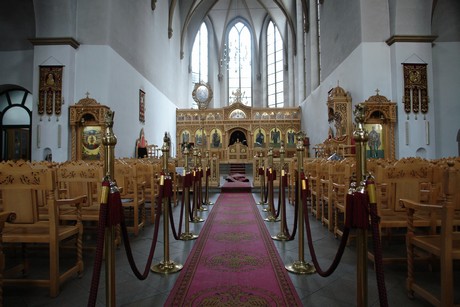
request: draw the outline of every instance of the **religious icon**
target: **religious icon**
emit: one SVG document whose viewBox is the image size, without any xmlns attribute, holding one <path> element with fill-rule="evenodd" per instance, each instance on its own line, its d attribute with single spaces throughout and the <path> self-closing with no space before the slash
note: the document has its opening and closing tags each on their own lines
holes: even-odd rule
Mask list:
<svg viewBox="0 0 460 307">
<path fill-rule="evenodd" d="M 182 142 L 180 143 L 185 144 L 189 143 L 190 133 L 188 130 L 184 130 L 182 133 Z"/>
<path fill-rule="evenodd" d="M 296 139 L 295 141 L 296 134 L 294 130 L 293 129 L 289 129 L 287 132 L 287 142 L 286 142 L 288 147 L 295 147 L 296 145 Z"/>
<path fill-rule="evenodd" d="M 275 128 L 273 129 L 272 129 L 270 133 L 271 141 L 274 145 L 279 145 L 280 141 L 280 139 L 281 133 L 279 129 Z"/>
<path fill-rule="evenodd" d="M 215 128 L 213 134 L 212 133 L 211 147 L 214 148 L 220 148 L 221 146 L 221 134 L 220 130 L 219 130 Z"/>
<path fill-rule="evenodd" d="M 368 158 L 384 158 L 383 146 L 382 131 L 382 125 L 378 124 L 374 124 L 370 125 L 366 125 L 366 126 L 370 126 L 371 130 L 368 135 L 368 140 L 366 148 Z"/>
<path fill-rule="evenodd" d="M 102 132 L 101 127 L 97 126 L 86 126 L 83 131 L 82 140 L 82 160 L 100 160 L 100 149 L 102 142 Z"/>
<path fill-rule="evenodd" d="M 265 145 L 265 132 L 263 129 L 259 128 L 256 131 L 254 139 L 254 147 L 264 147 Z"/>
<path fill-rule="evenodd" d="M 206 138 L 206 131 L 202 129 L 198 129 L 195 133 L 195 142 L 197 145 L 198 146 L 206 146 L 207 143 Z"/>
<path fill-rule="evenodd" d="M 145 123 L 145 92 L 141 90 L 139 90 L 139 120 L 141 123 Z"/>
</svg>

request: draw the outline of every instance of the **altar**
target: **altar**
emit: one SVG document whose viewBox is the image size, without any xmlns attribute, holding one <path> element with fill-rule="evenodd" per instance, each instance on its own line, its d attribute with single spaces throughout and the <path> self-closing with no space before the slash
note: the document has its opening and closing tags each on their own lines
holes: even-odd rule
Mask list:
<svg viewBox="0 0 460 307">
<path fill-rule="evenodd" d="M 287 159 L 296 155 L 296 136 L 301 128 L 301 111 L 299 107 L 278 109 L 266 108 L 253 108 L 245 105 L 240 102 L 236 102 L 225 108 L 200 110 L 194 109 L 176 109 L 176 131 L 177 157 L 183 157 L 183 148 L 191 145 L 201 151 L 209 153 L 210 157 L 216 158 L 222 163 L 243 163 L 254 160 L 254 156 L 261 153 L 265 157 L 271 147 L 276 157 L 282 142 L 284 145 Z"/>
</svg>

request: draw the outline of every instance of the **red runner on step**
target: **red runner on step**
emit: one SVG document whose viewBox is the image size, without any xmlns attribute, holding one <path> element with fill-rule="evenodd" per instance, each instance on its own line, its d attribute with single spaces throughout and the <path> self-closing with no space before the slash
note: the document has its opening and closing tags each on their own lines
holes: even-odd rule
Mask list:
<svg viewBox="0 0 460 307">
<path fill-rule="evenodd" d="M 229 193 L 220 195 L 212 209 L 189 256 L 179 277 L 164 306 L 303 306 L 258 210 L 251 194 L 247 193 Z"/>
</svg>

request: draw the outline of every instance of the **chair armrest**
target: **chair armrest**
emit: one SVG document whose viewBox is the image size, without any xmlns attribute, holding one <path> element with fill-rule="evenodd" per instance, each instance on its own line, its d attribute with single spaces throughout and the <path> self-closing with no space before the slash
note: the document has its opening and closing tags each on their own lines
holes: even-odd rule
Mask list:
<svg viewBox="0 0 460 307">
<path fill-rule="evenodd" d="M 430 211 L 443 209 L 441 205 L 428 204 L 424 204 L 416 202 L 412 200 L 406 199 L 400 199 L 400 203 L 402 207 L 408 209 L 417 210 Z"/>
<path fill-rule="evenodd" d="M 77 206 L 82 203 L 88 204 L 87 203 L 87 196 L 85 195 L 81 195 L 74 198 L 64 199 L 60 199 L 56 201 L 56 202 L 58 206 L 65 205 Z"/>
</svg>

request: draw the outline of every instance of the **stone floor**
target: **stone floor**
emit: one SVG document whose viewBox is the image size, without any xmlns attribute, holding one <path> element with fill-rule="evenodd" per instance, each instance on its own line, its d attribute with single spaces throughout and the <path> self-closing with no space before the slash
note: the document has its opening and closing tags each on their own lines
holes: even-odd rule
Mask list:
<svg viewBox="0 0 460 307">
<path fill-rule="evenodd" d="M 289 273 L 301 299 L 304 306 L 356 306 L 357 299 L 356 264 L 357 255 L 353 240 L 347 247 L 338 268 L 331 276 L 324 278 L 317 274 L 307 275 L 300 275 Z M 137 279 L 130 268 L 124 248 L 119 248 L 116 252 L 116 306 L 162 306 L 180 273 L 176 273 L 167 275 L 152 273 L 143 281 Z M 90 289 L 95 250 L 90 248 L 84 251 L 85 270 L 82 277 L 72 279 L 64 284 L 58 297 L 50 299 L 47 288 L 16 287 L 8 286 L 4 287 L 4 306 L 26 307 L 39 306 L 86 306 Z M 409 299 L 405 290 L 406 264 L 404 262 L 397 264 L 385 264 L 385 280 L 389 306 L 431 306 L 419 297 Z M 313 243 L 320 263 L 325 268 L 329 266 L 338 248 L 340 241 L 319 222 L 310 216 Z M 144 270 L 152 240 L 153 226 L 149 222 L 137 237 L 131 235 L 130 240 L 137 266 L 141 272 Z M 195 241 L 176 241 L 169 231 L 169 249 L 170 259 L 178 263 L 184 264 L 192 248 Z M 294 241 L 274 241 L 284 263 L 288 264 L 300 259 L 298 235 Z M 368 306 L 379 306 L 375 274 L 372 263 L 368 263 Z M 431 273 L 426 265 L 421 265 L 417 268 L 421 271 L 418 275 L 428 285 L 434 289 L 439 289 L 439 275 L 435 268 Z M 164 236 L 161 226 L 159 239 L 154 256 L 153 264 L 157 264 L 164 259 Z M 98 296 L 97 306 L 105 306 L 106 289 L 104 270 L 102 270 Z M 404 243 L 395 239 L 390 242 L 384 241 L 384 252 L 397 251 L 404 251 Z M 33 258 L 32 269 L 39 267 L 47 269 L 47 258 L 38 250 Z M 280 223 L 266 222 L 267 228 L 272 235 L 276 235 L 280 230 Z M 190 223 L 190 231 L 198 235 L 204 223 Z M 292 230 L 293 206 L 288 203 L 287 208 L 288 224 Z M 309 262 L 311 257 L 305 240 L 304 259 Z M 457 266 L 455 284 L 460 285 L 460 273 Z M 210 192 L 210 200 L 215 201 L 220 194 Z M 260 193 L 253 193 L 256 203 L 260 200 Z M 266 217 L 267 213 L 262 211 L 262 206 L 258 206 L 261 212 L 262 218 Z M 199 213 L 205 220 L 209 211 Z M 180 206 L 177 206 L 174 211 L 177 219 Z M 460 301 L 459 290 L 455 301 Z M 209 206 L 210 211 L 214 206 Z"/>
</svg>

